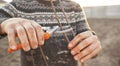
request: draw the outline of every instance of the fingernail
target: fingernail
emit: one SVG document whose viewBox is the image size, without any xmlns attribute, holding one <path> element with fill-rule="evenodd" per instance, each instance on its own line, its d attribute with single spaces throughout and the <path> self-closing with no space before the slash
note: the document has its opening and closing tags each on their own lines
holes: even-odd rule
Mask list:
<svg viewBox="0 0 120 66">
<path fill-rule="evenodd" d="M 36 45 L 35 48 L 38 48 L 38 45 Z"/>
<path fill-rule="evenodd" d="M 30 47 L 27 47 L 26 50 L 29 51 L 30 49 Z"/>
<path fill-rule="evenodd" d="M 82 59 L 81 62 L 84 62 Z"/>
<path fill-rule="evenodd" d="M 78 58 L 76 57 L 73 58 L 76 60 L 78 60 Z"/>
<path fill-rule="evenodd" d="M 38 46 L 37 45 L 32 49 L 36 49 Z"/>
<path fill-rule="evenodd" d="M 42 45 L 44 45 L 44 41 L 42 41 Z"/>
<path fill-rule="evenodd" d="M 11 46 L 11 50 L 12 48 L 14 50 L 18 48 L 15 46 Z"/>
<path fill-rule="evenodd" d="M 42 41 L 40 42 L 39 43 L 40 46 L 44 45 L 44 41 Z"/>
<path fill-rule="evenodd" d="M 71 48 L 72 46 L 72 44 L 69 44 L 68 47 Z"/>
<path fill-rule="evenodd" d="M 75 51 L 71 51 L 71 54 L 74 55 L 75 53 Z"/>
</svg>

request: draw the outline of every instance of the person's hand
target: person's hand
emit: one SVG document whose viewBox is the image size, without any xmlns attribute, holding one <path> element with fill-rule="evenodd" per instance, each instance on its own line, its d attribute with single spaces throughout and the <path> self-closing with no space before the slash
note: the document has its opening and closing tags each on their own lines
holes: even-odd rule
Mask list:
<svg viewBox="0 0 120 66">
<path fill-rule="evenodd" d="M 101 46 L 100 42 L 95 34 L 94 36 L 91 31 L 87 31 L 82 33 L 81 33 L 76 36 L 69 44 L 68 47 L 71 51 L 71 53 L 74 57 L 75 60 L 80 60 L 81 62 L 85 62 L 89 59 L 93 57 L 98 54 L 101 50 Z"/>
<path fill-rule="evenodd" d="M 39 24 L 31 20 L 29 20 L 21 18 L 12 18 L 10 19 L 9 19 L 1 23 L 1 25 L 2 33 L 6 33 L 8 37 L 9 47 L 14 50 L 14 49 L 18 48 L 15 46 L 17 46 L 16 39 L 16 37 L 18 37 L 22 45 L 24 51 L 28 51 L 31 49 L 29 48 L 35 49 L 39 46 L 37 45 L 43 45 L 44 43 L 44 32 Z"/>
</svg>

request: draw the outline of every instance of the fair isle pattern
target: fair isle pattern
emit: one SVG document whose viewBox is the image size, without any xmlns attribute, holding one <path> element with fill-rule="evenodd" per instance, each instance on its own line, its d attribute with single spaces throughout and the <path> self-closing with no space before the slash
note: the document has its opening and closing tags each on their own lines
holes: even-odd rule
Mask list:
<svg viewBox="0 0 120 66">
<path fill-rule="evenodd" d="M 16 9 L 13 5 L 9 4 L 5 6 L 6 8 L 3 8 L 3 9 L 11 15 L 15 17 L 20 17 L 28 19 L 34 20 L 40 24 L 57 24 L 57 22 L 55 18 L 54 12 L 39 12 L 29 13 L 25 13 Z M 72 12 L 68 12 L 65 14 L 69 17 L 67 17 L 69 21 L 69 23 L 73 23 L 85 20 L 85 18 L 83 16 L 83 12 L 78 12 L 70 11 Z M 66 24 L 67 23 L 65 19 L 65 17 L 62 12 L 57 12 L 57 14 L 61 23 Z M 7 11 L 9 10 L 14 12 L 11 12 L 13 13 Z M 8 10 L 5 9 L 7 8 Z"/>
<path fill-rule="evenodd" d="M 38 23 L 43 26 L 49 26 L 49 27 L 58 25 L 58 23 L 56 19 L 53 11 L 50 5 L 49 4 L 47 5 L 43 3 L 40 3 L 36 0 L 12 0 L 14 1 L 6 5 L 2 8 L 0 8 L 12 17 L 24 18 L 36 21 Z M 87 26 L 86 21 L 85 23 L 85 18 L 83 14 L 82 10 L 81 10 L 79 5 L 71 1 L 67 0 L 63 0 L 62 3 L 64 6 L 65 11 L 70 24 L 71 24 L 71 25 L 75 32 L 76 33 L 85 31 L 89 29 Z M 55 4 L 56 10 L 57 10 L 57 14 L 61 23 L 62 23 L 63 27 L 67 25 L 68 25 L 65 19 L 65 17 L 62 12 L 61 10 L 62 10 L 60 6 L 60 3 L 59 2 L 55 2 L 58 4 Z M 54 34 L 54 36 L 64 36 L 60 34 L 61 35 L 57 34 Z M 72 35 L 70 31 L 69 33 L 66 34 L 71 35 Z M 43 1 L 44 3 L 44 0 L 40 0 Z M 77 26 L 77 30 L 76 28 Z"/>
<path fill-rule="evenodd" d="M 24 18 L 36 21 L 38 23 L 44 27 L 48 27 L 52 28 L 54 26 L 58 26 L 58 24 L 55 17 L 54 13 L 49 3 L 45 3 L 47 2 L 44 0 L 38 0 L 41 2 L 39 2 L 36 0 L 13 0 L 12 2 L 8 4 L 1 8 L 0 9 L 0 23 L 10 18 Z M 68 44 L 63 34 L 55 34 L 48 40 L 44 42 L 46 43 L 42 47 L 44 51 L 45 55 L 48 59 L 47 59 L 49 66 L 78 66 L 77 61 L 74 60 L 72 54 L 71 56 L 70 52 L 67 47 L 68 45 Z M 70 24 L 77 36 L 78 33 L 83 32 L 89 30 L 89 28 L 87 24 L 81 8 L 79 5 L 69 0 L 62 0 L 62 4 L 64 5 L 64 8 Z M 34 58 L 35 66 L 45 66 L 43 58 L 40 52 L 39 47 L 38 49 L 32 50 L 31 50 L 28 52 L 21 51 L 21 66 L 34 66 L 32 61 L 31 58 Z M 58 0 L 54 1 L 55 5 L 59 19 L 63 26 L 63 27 L 68 26 L 67 21 L 66 23 L 65 17 L 62 12 Z M 74 38 L 72 34 L 72 32 L 68 32 L 66 33 L 69 39 L 72 40 Z M 34 52 L 33 56 L 31 56 L 31 52 Z M 2 37 L 1 35 L 0 38 Z"/>
</svg>

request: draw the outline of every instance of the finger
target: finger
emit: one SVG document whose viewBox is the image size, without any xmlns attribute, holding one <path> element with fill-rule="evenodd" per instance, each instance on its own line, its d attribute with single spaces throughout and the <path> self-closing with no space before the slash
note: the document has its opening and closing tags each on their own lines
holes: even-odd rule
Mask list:
<svg viewBox="0 0 120 66">
<path fill-rule="evenodd" d="M 91 53 L 82 59 L 81 58 L 81 62 L 85 62 L 89 59 L 98 54 L 101 50 L 102 49 L 100 45 L 99 47 L 98 47 Z"/>
<path fill-rule="evenodd" d="M 17 34 L 19 38 L 21 43 L 22 43 L 22 48 L 23 46 L 24 51 L 29 51 L 30 49 L 30 48 L 27 36 L 25 29 L 19 24 L 17 24 L 16 27 Z"/>
<path fill-rule="evenodd" d="M 17 49 L 17 44 L 16 46 L 17 43 L 16 42 L 15 31 L 14 30 L 10 28 L 7 32 L 8 40 L 10 48 L 14 50 Z"/>
<path fill-rule="evenodd" d="M 73 55 L 74 55 L 80 52 L 80 51 L 88 46 L 96 41 L 97 41 L 97 37 L 93 35 L 94 36 L 89 37 L 85 39 L 81 42 L 74 48 L 73 48 L 71 52 L 72 54 Z"/>
<path fill-rule="evenodd" d="M 34 28 L 31 24 L 30 21 L 29 22 L 25 22 L 21 24 L 24 26 L 24 27 L 27 33 L 30 44 L 33 49 L 36 49 L 38 47 L 38 43 L 37 39 L 36 32 Z"/>
<path fill-rule="evenodd" d="M 80 41 L 92 35 L 93 34 L 89 31 L 87 31 L 82 33 L 81 33 L 76 36 L 68 45 L 68 48 L 71 49 L 77 45 Z"/>
<path fill-rule="evenodd" d="M 33 20 L 31 23 L 36 30 L 38 41 L 39 45 L 43 45 L 44 43 L 44 31 L 43 31 L 41 26 L 35 22 Z"/>
<path fill-rule="evenodd" d="M 95 50 L 98 46 L 98 42 L 96 42 L 92 44 L 79 53 L 74 57 L 76 59 L 74 60 L 79 60 L 84 57 L 88 55 Z"/>
</svg>

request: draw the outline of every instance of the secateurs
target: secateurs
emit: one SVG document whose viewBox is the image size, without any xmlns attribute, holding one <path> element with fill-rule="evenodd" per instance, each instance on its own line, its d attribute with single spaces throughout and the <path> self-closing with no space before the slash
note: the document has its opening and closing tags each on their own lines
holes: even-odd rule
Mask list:
<svg viewBox="0 0 120 66">
<path fill-rule="evenodd" d="M 43 30 L 45 30 L 44 37 L 45 41 L 46 40 L 50 39 L 51 35 L 60 27 L 56 26 L 52 29 L 51 30 L 47 30 L 49 29 L 43 27 Z M 21 44 L 17 44 L 17 49 L 14 50 L 10 48 L 8 48 L 8 53 L 11 53 L 20 49 L 22 49 L 22 44 L 20 43 Z"/>
<path fill-rule="evenodd" d="M 50 27 L 42 27 L 43 30 L 45 30 L 44 37 L 45 40 L 51 39 L 50 38 L 54 33 L 59 34 L 61 34 L 69 32 L 73 30 L 70 26 L 65 26 L 64 25 L 63 30 L 60 30 L 59 26 L 54 26 L 53 28 L 52 26 L 52 30 Z M 22 44 L 20 43 L 18 44 L 17 45 L 17 49 L 14 50 L 10 48 L 8 48 L 8 53 L 11 53 L 20 49 L 22 49 Z"/>
</svg>

